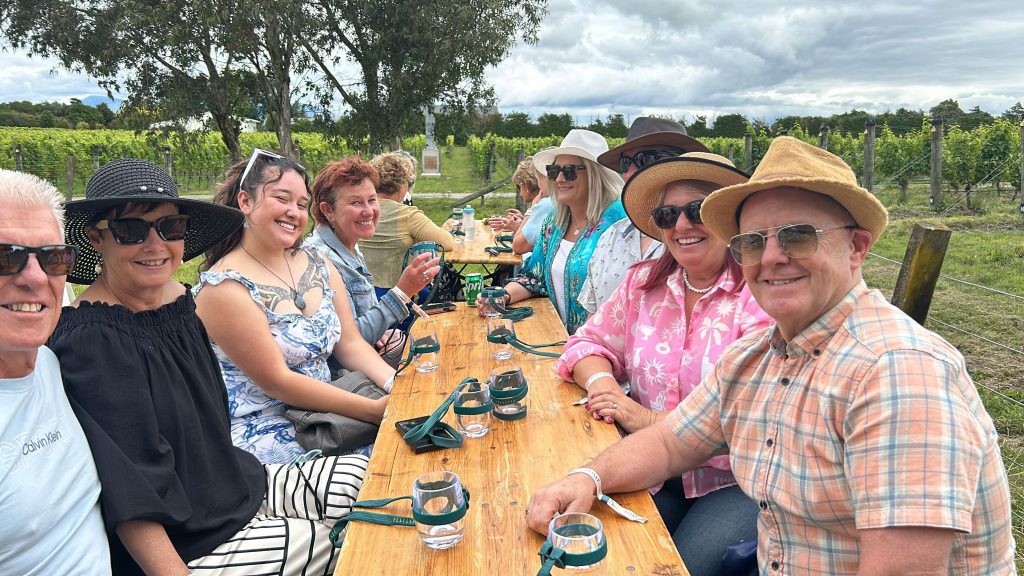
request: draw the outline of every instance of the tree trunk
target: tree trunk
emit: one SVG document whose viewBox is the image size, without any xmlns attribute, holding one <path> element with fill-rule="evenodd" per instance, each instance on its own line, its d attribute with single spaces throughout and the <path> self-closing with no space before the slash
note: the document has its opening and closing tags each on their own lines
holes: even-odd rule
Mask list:
<svg viewBox="0 0 1024 576">
<path fill-rule="evenodd" d="M 269 69 L 266 76 L 269 84 L 268 88 L 273 98 L 276 121 L 275 130 L 281 152 L 286 156 L 294 159 L 294 152 L 291 134 L 292 113 L 290 95 L 290 70 L 293 53 L 292 40 L 285 35 L 290 34 L 289 27 L 281 25 L 279 19 L 276 15 L 269 18 L 267 22 L 267 36 L 266 40 Z"/>
<path fill-rule="evenodd" d="M 242 155 L 240 144 L 239 128 L 236 122 L 229 113 L 227 114 L 211 111 L 211 115 L 216 125 L 224 143 L 228 150 L 230 161 L 229 163 L 233 164 L 241 159 Z"/>
</svg>

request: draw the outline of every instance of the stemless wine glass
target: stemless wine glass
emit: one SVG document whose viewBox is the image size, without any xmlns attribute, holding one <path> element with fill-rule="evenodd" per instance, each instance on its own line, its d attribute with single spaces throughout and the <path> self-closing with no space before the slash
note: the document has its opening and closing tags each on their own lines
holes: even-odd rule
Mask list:
<svg viewBox="0 0 1024 576">
<path fill-rule="evenodd" d="M 605 543 L 605 536 L 602 522 L 594 516 L 586 513 L 573 512 L 560 515 L 552 519 L 549 524 L 548 539 L 552 546 L 563 550 L 568 554 L 584 554 L 593 552 L 601 548 Z M 597 567 L 604 558 L 599 558 L 592 564 L 580 566 L 572 566 L 566 565 L 566 569 L 581 570 L 586 570 Z"/>
<path fill-rule="evenodd" d="M 508 360 L 513 356 L 512 347 L 508 340 L 515 337 L 514 325 L 512 319 L 505 319 L 498 317 L 487 318 L 487 339 L 492 358 L 496 360 Z"/>
<path fill-rule="evenodd" d="M 495 415 L 501 420 L 515 420 L 523 417 L 527 408 L 525 402 L 525 395 L 527 384 L 521 369 L 513 366 L 500 366 L 491 370 L 490 381 L 491 393 Z M 520 398 L 514 397 L 521 394 Z"/>
<path fill-rule="evenodd" d="M 415 480 L 413 488 L 413 512 L 419 537 L 431 549 L 445 549 L 453 547 L 460 542 L 464 535 L 465 525 L 465 510 L 468 504 L 458 475 L 450 471 L 437 471 L 424 474 Z"/>
<path fill-rule="evenodd" d="M 478 302 L 478 309 L 486 318 L 497 318 L 506 312 L 506 307 L 505 298 L 508 293 L 504 288 L 491 286 L 482 289 Z"/>
<path fill-rule="evenodd" d="M 410 260 L 421 254 L 426 253 L 430 253 L 430 259 L 436 258 L 438 255 L 437 243 L 427 241 L 423 241 L 412 244 L 408 249 L 409 259 Z"/>
<path fill-rule="evenodd" d="M 468 385 L 460 389 L 456 395 L 454 411 L 456 415 L 457 428 L 465 437 L 472 438 L 482 437 L 488 433 L 491 423 L 492 400 L 489 386 L 474 381 Z"/>
<path fill-rule="evenodd" d="M 415 364 L 415 371 L 423 373 L 430 373 L 436 371 L 440 365 L 440 346 L 438 336 L 436 330 L 430 329 L 413 338 L 411 345 Z"/>
</svg>

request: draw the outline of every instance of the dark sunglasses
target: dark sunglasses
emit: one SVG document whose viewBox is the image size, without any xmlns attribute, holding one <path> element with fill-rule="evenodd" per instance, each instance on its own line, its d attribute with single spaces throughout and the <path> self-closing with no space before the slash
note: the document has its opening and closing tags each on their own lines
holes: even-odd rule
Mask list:
<svg viewBox="0 0 1024 576">
<path fill-rule="evenodd" d="M 684 215 L 692 225 L 696 225 L 703 224 L 699 213 L 704 199 L 698 199 L 681 206 L 669 205 L 658 206 L 651 211 L 652 220 L 659 229 L 670 229 L 674 228 L 680 215 Z"/>
<path fill-rule="evenodd" d="M 759 264 L 766 248 L 768 238 L 775 237 L 783 254 L 790 258 L 797 259 L 808 258 L 816 253 L 819 242 L 819 238 L 824 232 L 832 230 L 857 228 L 856 224 L 823 229 L 818 229 L 809 224 L 795 224 L 778 227 L 773 234 L 756 231 L 736 235 L 730 241 L 729 246 L 732 256 L 740 265 L 749 266 Z"/>
<path fill-rule="evenodd" d="M 562 166 L 557 164 L 550 164 L 545 167 L 548 179 L 553 181 L 557 179 L 559 172 L 563 175 L 566 181 L 572 181 L 576 180 L 578 171 L 584 171 L 587 169 L 585 165 L 566 165 Z"/>
<path fill-rule="evenodd" d="M 179 241 L 184 239 L 188 228 L 190 216 L 186 214 L 176 214 L 162 217 L 154 221 L 149 221 L 139 218 L 128 218 L 106 219 L 96 222 L 95 227 L 100 230 L 105 230 L 109 229 L 118 244 L 139 244 L 144 242 L 150 228 L 155 228 L 160 238 L 166 241 Z"/>
<path fill-rule="evenodd" d="M 678 156 L 683 152 L 680 150 L 663 150 L 646 150 L 635 153 L 632 157 L 622 154 L 619 159 L 619 171 L 622 175 L 627 172 L 631 164 L 635 164 L 638 170 L 649 164 L 661 159 Z"/>
<path fill-rule="evenodd" d="M 0 244 L 0 276 L 13 276 L 19 274 L 27 264 L 30 254 L 35 254 L 41 268 L 48 276 L 60 276 L 67 275 L 73 268 L 79 252 L 77 247 L 65 244 L 59 244 L 31 247 L 15 244 Z"/>
</svg>

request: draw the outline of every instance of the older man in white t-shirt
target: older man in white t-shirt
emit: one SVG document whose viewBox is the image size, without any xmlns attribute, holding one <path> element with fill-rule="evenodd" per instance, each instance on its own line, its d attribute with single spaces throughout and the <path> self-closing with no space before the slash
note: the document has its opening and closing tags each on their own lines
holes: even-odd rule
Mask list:
<svg viewBox="0 0 1024 576">
<path fill-rule="evenodd" d="M 56 357 L 44 344 L 58 321 L 67 272 L 73 267 L 75 249 L 64 244 L 63 214 L 58 193 L 51 185 L 31 175 L 0 169 L 0 369 L 0 566 L 0 575 L 103 575 L 111 572 L 108 544 L 98 503 L 100 484 L 88 443 L 65 394 Z"/>
</svg>

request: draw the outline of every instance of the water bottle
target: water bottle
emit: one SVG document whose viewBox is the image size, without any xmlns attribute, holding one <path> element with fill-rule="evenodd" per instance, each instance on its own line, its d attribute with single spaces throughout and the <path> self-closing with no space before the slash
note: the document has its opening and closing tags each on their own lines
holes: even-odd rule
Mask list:
<svg viewBox="0 0 1024 576">
<path fill-rule="evenodd" d="M 463 221 L 463 229 L 466 235 L 466 240 L 471 241 L 475 239 L 475 209 L 468 203 L 463 209 L 462 213 Z"/>
</svg>

